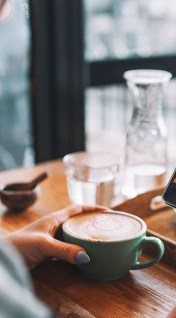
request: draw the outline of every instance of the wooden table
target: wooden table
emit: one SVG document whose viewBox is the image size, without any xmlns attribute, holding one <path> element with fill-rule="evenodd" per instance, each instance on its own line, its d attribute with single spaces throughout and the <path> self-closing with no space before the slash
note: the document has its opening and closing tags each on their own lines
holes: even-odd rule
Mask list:
<svg viewBox="0 0 176 318">
<path fill-rule="evenodd" d="M 52 261 L 41 265 L 31 272 L 37 296 L 63 317 L 72 318 L 90 318 L 94 317 L 103 318 L 116 318 L 124 317 L 129 318 L 140 317 L 165 318 L 176 302 L 176 294 L 175 290 L 176 276 L 176 270 L 171 266 L 163 262 L 160 262 L 154 266 L 143 270 L 132 271 L 124 278 L 119 281 L 105 283 L 101 282 L 94 282 L 81 277 L 74 266 L 62 261 Z M 20 214 L 11 213 L 0 203 L 0 209 L 1 221 L 0 230 L 6 233 L 17 229 L 55 210 L 61 209 L 69 204 L 69 200 L 67 194 L 66 183 L 62 161 L 53 161 L 32 167 L 8 171 L 0 173 L 0 183 L 9 183 L 15 181 L 28 181 L 42 171 L 47 171 L 50 177 L 41 184 L 41 193 L 39 199 L 32 207 Z M 142 258 L 146 260 L 149 256 L 146 253 Z"/>
</svg>

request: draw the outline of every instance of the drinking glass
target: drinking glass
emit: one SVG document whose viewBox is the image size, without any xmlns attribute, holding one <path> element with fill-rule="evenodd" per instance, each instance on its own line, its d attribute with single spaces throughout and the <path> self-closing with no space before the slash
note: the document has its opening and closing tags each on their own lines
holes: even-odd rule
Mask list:
<svg viewBox="0 0 176 318">
<path fill-rule="evenodd" d="M 102 152 L 76 152 L 66 155 L 63 159 L 67 181 L 67 187 L 69 196 L 71 203 L 75 204 L 86 205 L 95 205 L 95 204 L 107 206 L 107 207 L 111 206 L 114 197 L 115 197 L 118 190 L 119 170 L 119 161 L 116 155 L 110 153 Z"/>
</svg>

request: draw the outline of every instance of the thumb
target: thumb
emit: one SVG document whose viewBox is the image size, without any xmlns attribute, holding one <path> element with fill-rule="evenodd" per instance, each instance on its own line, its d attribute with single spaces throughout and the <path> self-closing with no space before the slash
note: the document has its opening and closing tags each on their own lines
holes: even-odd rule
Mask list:
<svg viewBox="0 0 176 318">
<path fill-rule="evenodd" d="M 71 263 L 76 264 L 81 264 L 88 263 L 90 260 L 89 256 L 83 248 L 77 245 L 71 244 L 61 241 L 57 240 L 53 238 L 49 238 L 47 244 L 47 245 L 45 248 L 46 256 L 49 256 L 57 258 L 62 259 Z"/>
</svg>

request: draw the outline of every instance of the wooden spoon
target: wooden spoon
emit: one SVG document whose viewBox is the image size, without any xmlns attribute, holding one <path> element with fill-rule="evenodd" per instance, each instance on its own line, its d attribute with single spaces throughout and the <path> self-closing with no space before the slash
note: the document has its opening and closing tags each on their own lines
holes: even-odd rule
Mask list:
<svg viewBox="0 0 176 318">
<path fill-rule="evenodd" d="M 12 183 L 5 186 L 1 191 L 29 191 L 35 188 L 38 184 L 39 183 L 48 177 L 48 174 L 45 172 L 43 172 L 31 181 L 30 182 L 26 182 Z"/>
</svg>

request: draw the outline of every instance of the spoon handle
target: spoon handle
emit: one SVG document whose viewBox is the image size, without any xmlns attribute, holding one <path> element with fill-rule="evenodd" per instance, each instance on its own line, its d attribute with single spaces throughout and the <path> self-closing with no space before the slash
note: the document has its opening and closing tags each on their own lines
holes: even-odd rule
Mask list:
<svg viewBox="0 0 176 318">
<path fill-rule="evenodd" d="M 48 174 L 45 172 L 42 173 L 34 179 L 29 183 L 29 189 L 33 189 L 36 185 L 48 177 Z"/>
</svg>

